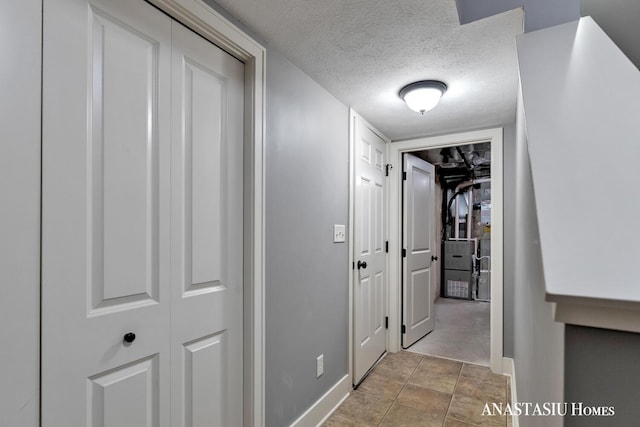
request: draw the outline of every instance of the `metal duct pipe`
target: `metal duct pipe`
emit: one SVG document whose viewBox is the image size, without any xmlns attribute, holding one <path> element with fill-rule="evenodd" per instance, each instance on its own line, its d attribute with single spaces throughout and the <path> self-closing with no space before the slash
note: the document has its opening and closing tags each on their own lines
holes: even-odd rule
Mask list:
<svg viewBox="0 0 640 427">
<path fill-rule="evenodd" d="M 454 191 L 454 194 L 458 192 L 462 188 L 476 184 L 477 184 L 489 182 L 492 180 L 489 178 L 483 178 L 479 179 L 475 179 L 470 181 L 466 181 L 461 183 L 457 185 Z"/>
<path fill-rule="evenodd" d="M 468 193 L 469 194 L 468 198 L 467 221 L 467 232 L 466 236 L 469 240 L 472 236 L 473 208 L 473 187 L 470 187 Z"/>
</svg>

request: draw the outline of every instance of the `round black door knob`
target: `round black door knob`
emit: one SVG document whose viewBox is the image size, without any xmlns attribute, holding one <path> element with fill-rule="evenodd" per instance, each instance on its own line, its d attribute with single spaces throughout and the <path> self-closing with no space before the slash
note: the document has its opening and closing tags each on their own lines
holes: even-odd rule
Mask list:
<svg viewBox="0 0 640 427">
<path fill-rule="evenodd" d="M 131 332 L 124 334 L 123 341 L 126 343 L 131 343 L 135 340 L 136 336 L 135 333 Z"/>
<path fill-rule="evenodd" d="M 362 268 L 365 269 L 367 268 L 367 263 L 359 260 L 357 263 L 357 268 L 358 270 Z"/>
</svg>

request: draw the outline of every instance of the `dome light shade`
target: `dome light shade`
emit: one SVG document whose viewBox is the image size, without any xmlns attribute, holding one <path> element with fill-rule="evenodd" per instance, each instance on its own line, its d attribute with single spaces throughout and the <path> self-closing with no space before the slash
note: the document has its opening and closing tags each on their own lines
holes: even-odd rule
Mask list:
<svg viewBox="0 0 640 427">
<path fill-rule="evenodd" d="M 411 110 L 424 114 L 424 112 L 431 110 L 436 106 L 447 89 L 446 84 L 440 81 L 430 80 L 425 80 L 412 83 L 404 87 L 400 90 L 399 95 Z"/>
</svg>

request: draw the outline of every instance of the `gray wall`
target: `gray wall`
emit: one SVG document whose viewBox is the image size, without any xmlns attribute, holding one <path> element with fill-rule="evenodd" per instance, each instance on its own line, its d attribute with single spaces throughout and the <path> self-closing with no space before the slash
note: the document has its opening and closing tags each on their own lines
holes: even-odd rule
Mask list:
<svg viewBox="0 0 640 427">
<path fill-rule="evenodd" d="M 38 423 L 39 396 L 38 392 L 39 368 L 39 307 L 40 187 L 40 135 L 41 5 L 41 0 L 0 1 L 0 27 L 2 31 L 0 46 L 2 57 L 0 64 L 0 348 L 0 427 L 35 427 Z"/>
<path fill-rule="evenodd" d="M 640 45 L 637 40 L 640 40 L 640 25 L 638 25 L 638 19 L 640 16 L 640 2 L 637 0 L 580 0 L 581 12 L 582 16 L 591 16 L 595 21 L 607 34 L 634 64 L 640 69 Z"/>
<path fill-rule="evenodd" d="M 569 417 L 565 419 L 565 427 L 582 427 L 610 425 L 623 426 L 638 426 L 638 386 L 640 379 L 640 334 L 568 325 L 565 334 L 565 401 L 570 402 L 583 402 L 585 406 L 614 406 L 616 415 L 610 418 L 590 417 Z"/>
<path fill-rule="evenodd" d="M 515 247 L 516 225 L 515 221 L 516 173 L 516 130 L 515 123 L 503 126 L 503 143 L 504 147 L 503 156 L 503 181 L 504 185 L 503 200 L 504 235 L 503 278 L 503 355 L 510 358 L 514 358 L 514 293 L 515 271 Z"/>
<path fill-rule="evenodd" d="M 348 371 L 348 256 L 347 243 L 333 244 L 333 224 L 347 224 L 348 212 L 348 109 L 306 75 L 273 49 L 268 49 L 267 60 L 266 109 L 267 113 L 266 130 L 266 326 L 266 427 L 280 427 L 290 424 L 343 377 Z M 324 375 L 316 379 L 316 357 L 324 353 Z"/>
<path fill-rule="evenodd" d="M 515 223 L 517 227 L 515 231 L 514 308 L 514 355 L 518 402 L 562 402 L 564 398 L 563 392 L 564 356 L 564 325 L 554 321 L 552 304 L 545 302 L 545 292 L 535 200 L 530 168 L 522 102 L 522 93 L 520 89 L 517 108 L 516 127 L 516 174 Z M 562 426 L 562 419 L 546 417 L 520 417 L 520 426 Z"/>
<path fill-rule="evenodd" d="M 456 0 L 460 23 L 463 24 L 497 14 L 523 6 L 525 13 L 525 32 L 528 32 L 576 20 L 580 17 L 580 4 L 579 0 L 565 0 L 561 1 L 553 0 L 494 0 L 488 1 L 466 0 Z"/>
<path fill-rule="evenodd" d="M 204 1 L 267 48 L 265 182 L 266 235 L 265 240 L 265 338 L 266 346 L 265 427 L 281 427 L 293 422 L 344 376 L 348 373 L 348 263 L 347 243 L 333 244 L 333 224 L 348 224 L 348 109 L 252 31 L 212 0 Z M 316 356 L 324 354 L 324 375 L 316 379 Z"/>
</svg>

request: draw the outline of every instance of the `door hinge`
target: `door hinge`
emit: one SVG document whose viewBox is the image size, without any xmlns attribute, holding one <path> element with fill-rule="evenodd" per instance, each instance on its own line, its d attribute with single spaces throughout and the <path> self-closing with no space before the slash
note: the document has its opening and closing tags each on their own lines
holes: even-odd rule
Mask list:
<svg viewBox="0 0 640 427">
<path fill-rule="evenodd" d="M 404 171 L 403 172 L 402 178 L 404 182 L 407 178 L 407 173 L 408 172 Z"/>
<path fill-rule="evenodd" d="M 407 326 L 403 325 L 401 327 L 401 333 L 404 334 L 406 333 L 406 327 Z"/>
<path fill-rule="evenodd" d="M 389 316 L 385 317 L 385 329 L 388 329 L 389 323 L 389 319 L 388 317 Z"/>
<path fill-rule="evenodd" d="M 385 252 L 388 253 L 389 251 L 389 241 L 385 241 Z"/>
<path fill-rule="evenodd" d="M 402 249 L 402 256 L 403 258 L 406 257 L 406 249 Z"/>
<path fill-rule="evenodd" d="M 389 172 L 391 168 L 392 170 L 392 165 L 390 164 L 386 164 L 385 167 L 385 176 L 389 176 Z"/>
</svg>

